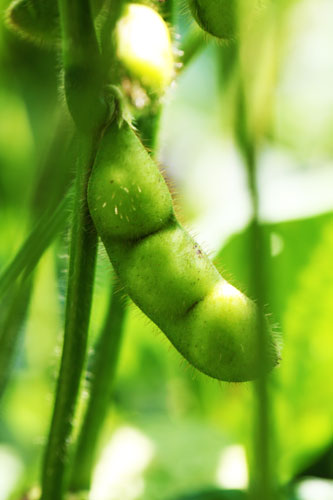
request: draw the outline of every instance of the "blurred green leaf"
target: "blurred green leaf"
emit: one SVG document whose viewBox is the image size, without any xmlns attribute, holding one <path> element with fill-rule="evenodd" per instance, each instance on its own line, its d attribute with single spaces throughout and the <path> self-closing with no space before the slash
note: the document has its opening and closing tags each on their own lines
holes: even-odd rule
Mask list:
<svg viewBox="0 0 333 500">
<path fill-rule="evenodd" d="M 273 402 L 276 414 L 276 421 L 279 462 L 278 468 L 283 479 L 288 479 L 305 464 L 329 441 L 332 433 L 333 405 L 333 356 L 332 349 L 333 299 L 333 268 L 330 263 L 333 255 L 333 214 L 328 214 L 313 218 L 263 226 L 268 253 L 264 265 L 266 270 L 267 292 L 267 312 L 271 313 L 273 322 L 278 321 L 278 332 L 282 332 L 283 349 L 281 366 L 274 371 L 272 376 Z M 225 276 L 240 288 L 249 291 L 249 274 L 248 255 L 249 229 L 233 237 L 219 253 L 218 259 L 226 270 Z"/>
</svg>

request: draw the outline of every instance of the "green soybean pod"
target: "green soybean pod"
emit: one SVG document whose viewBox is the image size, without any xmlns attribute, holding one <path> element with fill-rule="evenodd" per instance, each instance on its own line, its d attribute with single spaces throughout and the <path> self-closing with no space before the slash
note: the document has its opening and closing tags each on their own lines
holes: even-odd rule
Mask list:
<svg viewBox="0 0 333 500">
<path fill-rule="evenodd" d="M 236 34 L 238 7 L 238 0 L 189 0 L 189 6 L 193 16 L 201 28 L 208 33 L 220 39 L 229 40 L 235 38 Z"/>
<path fill-rule="evenodd" d="M 257 335 L 258 312 L 255 303 L 227 282 L 220 274 L 208 257 L 176 219 L 170 194 L 166 184 L 156 165 L 129 124 L 125 121 L 114 119 L 107 129 L 101 143 L 88 185 L 88 205 L 94 223 L 116 272 L 129 295 L 137 306 L 159 327 L 188 362 L 205 374 L 221 380 L 237 382 L 251 380 L 258 376 L 259 361 L 263 363 L 268 370 L 278 363 L 278 354 L 270 328 L 267 323 L 268 348 L 264 359 L 258 360 Z"/>
<path fill-rule="evenodd" d="M 58 0 L 14 0 L 8 7 L 6 14 L 7 25 L 15 32 L 34 43 L 51 47 L 59 43 L 60 37 L 60 23 L 58 5 Z M 105 0 L 93 0 L 92 5 L 94 15 L 98 14 Z"/>
</svg>

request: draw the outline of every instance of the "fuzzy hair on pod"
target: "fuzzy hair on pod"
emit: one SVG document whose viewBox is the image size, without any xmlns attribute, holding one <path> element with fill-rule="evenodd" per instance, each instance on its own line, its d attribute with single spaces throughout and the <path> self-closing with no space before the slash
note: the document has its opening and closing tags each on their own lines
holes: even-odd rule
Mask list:
<svg viewBox="0 0 333 500">
<path fill-rule="evenodd" d="M 267 322 L 267 348 L 263 359 L 258 359 L 258 342 L 257 338 L 258 312 L 256 304 L 227 282 L 218 271 L 208 257 L 176 219 L 170 193 L 158 168 L 127 121 L 113 119 L 103 136 L 88 185 L 88 205 L 95 226 L 104 244 L 110 259 L 127 293 L 138 307 L 164 332 L 171 342 L 187 361 L 202 372 L 216 379 L 233 382 L 253 380 L 258 376 L 260 364 L 268 371 L 276 365 L 279 357 L 271 329 Z"/>
</svg>

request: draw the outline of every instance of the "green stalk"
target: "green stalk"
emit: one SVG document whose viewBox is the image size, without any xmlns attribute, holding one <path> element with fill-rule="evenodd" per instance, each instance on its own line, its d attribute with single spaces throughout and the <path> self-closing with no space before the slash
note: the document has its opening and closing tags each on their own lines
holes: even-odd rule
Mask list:
<svg viewBox="0 0 333 500">
<path fill-rule="evenodd" d="M 276 487 L 274 480 L 272 457 L 272 443 L 271 410 L 266 365 L 265 360 L 268 352 L 264 306 L 267 294 L 266 279 L 264 270 L 265 246 L 259 219 L 259 197 L 257 183 L 257 139 L 249 132 L 247 105 L 245 97 L 244 83 L 241 66 L 240 65 L 236 107 L 235 135 L 248 172 L 248 185 L 252 201 L 253 217 L 251 228 L 249 254 L 251 266 L 251 288 L 255 296 L 258 308 L 257 352 L 259 371 L 259 377 L 254 383 L 257 405 L 253 444 L 255 464 L 253 470 L 255 471 L 252 494 L 254 500 L 274 500 L 276 496 Z"/>
<path fill-rule="evenodd" d="M 206 45 L 206 40 L 202 30 L 195 28 L 189 30 L 189 31 L 182 42 L 180 48 L 183 53 L 181 60 L 183 66 L 181 67 L 182 72 L 188 65 L 200 52 Z"/>
<path fill-rule="evenodd" d="M 262 361 L 266 357 L 268 348 L 267 341 L 264 307 L 267 288 L 263 266 L 265 258 L 265 247 L 262 230 L 258 218 L 258 199 L 256 165 L 256 153 L 251 147 L 247 152 L 247 164 L 249 184 L 254 214 L 251 229 L 250 238 L 251 288 L 254 292 L 258 307 L 259 314 L 258 318 L 257 341 L 258 365 L 260 368 L 260 374 L 258 378 L 254 383 L 257 405 L 255 427 L 254 431 L 255 467 L 256 475 L 254 485 L 254 498 L 264 500 L 268 499 L 273 500 L 275 497 L 275 489 L 272 458 L 272 444 L 271 409 L 267 375 L 265 365 Z"/>
<path fill-rule="evenodd" d="M 110 402 L 114 377 L 116 371 L 123 331 L 126 312 L 126 302 L 119 292 L 113 288 L 113 292 L 110 295 L 109 303 L 105 321 L 96 345 L 93 357 L 93 364 L 91 370 L 92 380 L 89 399 L 84 418 L 80 431 L 77 444 L 71 477 L 70 487 L 71 491 L 89 490 L 98 444 L 98 441 Z"/>
<path fill-rule="evenodd" d="M 64 341 L 60 371 L 51 426 L 43 464 L 42 479 L 42 500 L 62 500 L 66 489 L 69 455 L 69 444 L 74 414 L 86 352 L 87 338 L 91 306 L 97 247 L 97 235 L 92 223 L 88 209 L 86 195 L 88 180 L 97 149 L 102 126 L 106 117 L 106 105 L 102 98 L 103 82 L 100 55 L 89 0 L 58 0 L 62 32 L 63 57 L 66 100 L 73 119 L 80 133 L 80 137 L 73 213 L 68 284 L 66 300 Z"/>
<path fill-rule="evenodd" d="M 251 235 L 250 252 L 252 279 L 252 285 L 259 309 L 259 320 L 257 336 L 258 342 L 258 361 L 265 359 L 265 352 L 267 348 L 266 326 L 264 306 L 267 300 L 267 282 L 264 267 L 266 255 L 266 247 L 264 237 L 259 218 L 259 200 L 257 170 L 256 166 L 258 143 L 262 135 L 266 133 L 271 124 L 267 122 L 261 128 L 260 132 L 253 132 L 253 126 L 250 127 L 248 117 L 250 109 L 245 96 L 245 81 L 246 75 L 242 73 L 240 58 L 238 52 L 239 70 L 239 75 L 237 93 L 237 105 L 235 135 L 247 168 L 249 189 L 252 198 L 253 216 Z M 281 497 L 279 492 L 277 478 L 274 472 L 274 432 L 271 397 L 269 389 L 267 373 L 266 374 L 264 364 L 260 363 L 261 373 L 254 386 L 256 401 L 255 423 L 253 445 L 254 452 L 253 463 L 254 478 L 252 492 L 253 500 L 275 500 Z M 278 69 L 281 33 L 283 33 L 285 17 L 287 13 L 285 6 L 281 9 L 278 3 L 272 3 L 267 14 L 267 23 L 269 23 L 269 31 L 274 37 L 274 44 L 271 56 L 276 61 L 275 78 L 277 77 Z M 269 89 L 273 93 L 273 88 Z"/>
<path fill-rule="evenodd" d="M 157 141 L 158 130 L 162 112 L 162 103 L 160 97 L 153 93 L 149 93 L 150 105 L 138 118 L 136 124 L 140 132 L 140 137 L 145 147 L 154 155 L 158 146 Z M 174 26 L 175 8 L 174 0 L 166 0 L 162 3 L 159 3 L 158 8 L 161 15 L 170 26 Z"/>
<path fill-rule="evenodd" d="M 162 108 L 160 99 L 153 95 L 150 95 L 151 103 L 150 107 L 137 118 L 137 126 L 140 132 L 140 137 L 146 148 L 154 153 L 157 148 L 157 134 L 162 112 Z M 181 59 L 182 65 L 178 72 L 178 76 L 200 52 L 205 47 L 205 40 L 201 31 L 195 29 L 190 31 L 186 36 L 180 47 L 182 55 Z M 166 10 L 167 6 L 163 7 L 164 3 L 160 8 L 164 14 L 165 19 L 168 19 L 171 26 L 175 10 Z"/>
<path fill-rule="evenodd" d="M 71 432 L 74 413 L 86 351 L 87 337 L 91 305 L 97 246 L 97 235 L 94 229 L 89 213 L 86 200 L 86 190 L 91 167 L 96 153 L 97 145 L 97 140 L 83 135 L 81 139 L 81 153 L 78 162 L 71 240 L 70 259 L 66 304 L 64 342 L 62 357 L 52 421 L 43 464 L 42 485 L 42 500 L 62 500 L 65 491 L 69 441 Z"/>
<path fill-rule="evenodd" d="M 104 72 L 104 74 L 110 84 L 117 84 L 119 81 L 119 65 L 117 58 L 115 28 L 118 21 L 122 13 L 126 0 L 108 0 L 107 5 L 108 8 L 105 20 L 101 30 L 101 48 Z"/>
<path fill-rule="evenodd" d="M 98 45 L 92 16 L 90 0 L 58 0 L 62 32 L 63 59 L 65 91 L 67 104 L 73 119 L 78 129 L 86 133 L 91 133 L 101 128 L 106 120 L 108 112 L 107 106 L 103 95 L 104 73 L 101 56 Z"/>
</svg>

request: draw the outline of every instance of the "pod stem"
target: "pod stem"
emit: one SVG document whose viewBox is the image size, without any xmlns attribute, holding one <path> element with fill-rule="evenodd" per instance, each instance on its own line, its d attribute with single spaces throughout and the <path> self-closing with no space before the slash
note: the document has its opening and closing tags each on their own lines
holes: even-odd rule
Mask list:
<svg viewBox="0 0 333 500">
<path fill-rule="evenodd" d="M 146 110 L 137 120 L 136 124 L 140 132 L 140 138 L 145 147 L 155 155 L 158 148 L 158 133 L 162 112 L 163 105 L 160 97 L 155 95 L 154 93 L 149 93 L 150 105 Z M 167 22 L 170 26 L 174 26 L 175 14 L 175 4 L 174 0 L 163 0 L 165 1 L 159 2 L 158 9 L 165 22 Z M 172 31 L 171 36 L 174 34 Z"/>
<path fill-rule="evenodd" d="M 98 137 L 80 136 L 80 153 L 78 159 L 73 212 L 68 283 L 66 302 L 64 340 L 60 371 L 57 386 L 56 395 L 51 426 L 43 464 L 42 479 L 42 500 L 62 500 L 65 490 L 69 443 L 72 427 L 72 423 L 86 351 L 87 337 L 91 305 L 97 246 L 97 235 L 90 217 L 87 205 L 86 196 L 87 184 L 92 164 L 97 151 Z"/>
<path fill-rule="evenodd" d="M 70 488 L 71 491 L 89 490 L 98 444 L 98 440 L 107 412 L 110 401 L 112 388 L 118 360 L 125 320 L 126 312 L 126 299 L 113 287 L 109 302 L 104 324 L 102 328 L 96 344 L 92 360 L 92 367 L 90 371 L 92 379 L 89 398 L 83 421 L 78 438 L 71 475 Z"/>
</svg>

